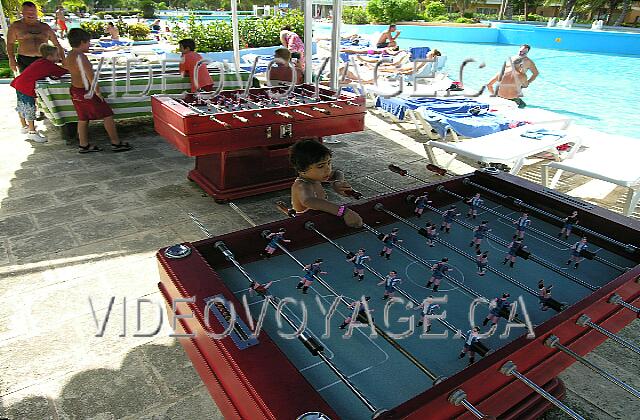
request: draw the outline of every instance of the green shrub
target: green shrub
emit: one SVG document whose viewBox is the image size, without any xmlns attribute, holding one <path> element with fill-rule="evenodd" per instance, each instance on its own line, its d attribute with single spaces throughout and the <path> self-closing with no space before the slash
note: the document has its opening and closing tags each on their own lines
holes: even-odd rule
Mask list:
<svg viewBox="0 0 640 420">
<path fill-rule="evenodd" d="M 497 14 L 480 14 L 476 13 L 475 16 L 475 17 L 478 21 L 481 20 L 497 20 L 498 18 Z"/>
<path fill-rule="evenodd" d="M 474 13 L 472 12 L 465 12 L 463 15 L 464 18 L 468 18 L 470 19 L 474 18 Z"/>
<path fill-rule="evenodd" d="M 475 22 L 473 19 L 464 17 L 459 17 L 454 21 L 457 23 L 465 23 L 465 24 L 469 23 L 473 23 Z"/>
<path fill-rule="evenodd" d="M 449 21 L 449 17 L 446 15 L 441 15 L 433 18 L 433 21 L 438 22 L 447 22 Z"/>
<path fill-rule="evenodd" d="M 365 24 L 369 23 L 369 18 L 365 9 L 361 7 L 345 7 L 343 10 L 343 22 L 347 24 Z"/>
<path fill-rule="evenodd" d="M 129 25 L 128 25 L 124 22 L 117 20 L 113 22 L 117 29 L 118 29 L 120 36 L 127 36 L 129 32 Z"/>
<path fill-rule="evenodd" d="M 98 21 L 84 21 L 86 22 L 81 22 L 80 27 L 91 35 L 91 38 L 99 38 L 105 35 L 105 23 Z"/>
<path fill-rule="evenodd" d="M 150 28 L 146 24 L 142 23 L 136 23 L 128 26 L 128 36 L 137 41 L 142 40 L 148 39 L 150 32 Z"/>
<path fill-rule="evenodd" d="M 142 13 L 140 10 L 134 9 L 135 10 L 113 11 L 100 11 L 95 13 L 99 18 L 104 19 L 105 14 L 106 15 L 110 15 L 116 19 L 120 16 L 130 16 L 139 15 Z"/>
<path fill-rule="evenodd" d="M 410 21 L 416 19 L 417 15 L 417 0 L 371 0 L 367 5 L 367 12 L 375 22 L 389 24 L 401 21 Z"/>
<path fill-rule="evenodd" d="M 291 26 L 292 30 L 303 38 L 304 26 L 304 20 L 300 11 L 294 10 L 283 16 L 266 19 L 246 20 L 239 21 L 239 32 L 241 40 L 240 48 L 250 48 L 280 45 L 280 32 L 283 26 Z M 231 23 L 224 21 L 215 21 L 211 22 L 197 21 L 193 15 L 188 18 L 184 29 L 176 25 L 171 28 L 177 39 L 191 38 L 195 41 L 197 50 L 201 52 L 210 52 L 232 50 L 232 34 Z"/>
<path fill-rule="evenodd" d="M 156 2 L 149 0 L 143 0 L 140 4 L 141 9 L 142 7 L 142 13 L 143 17 L 149 19 L 149 18 L 153 18 L 155 15 L 156 6 Z"/>
<path fill-rule="evenodd" d="M 4 59 L 6 60 L 0 60 L 0 78 L 11 78 L 14 76 L 12 71 L 11 70 L 8 63 L 8 60 Z"/>
<path fill-rule="evenodd" d="M 435 17 L 445 15 L 447 12 L 446 6 L 442 2 L 438 1 L 432 1 L 426 5 L 424 15 L 427 20 L 434 20 Z"/>
<path fill-rule="evenodd" d="M 545 22 L 549 19 L 548 18 L 535 14 L 529 14 L 526 20 L 527 21 L 532 21 Z M 525 16 L 523 15 L 514 15 L 511 20 L 518 21 L 525 21 Z"/>
</svg>

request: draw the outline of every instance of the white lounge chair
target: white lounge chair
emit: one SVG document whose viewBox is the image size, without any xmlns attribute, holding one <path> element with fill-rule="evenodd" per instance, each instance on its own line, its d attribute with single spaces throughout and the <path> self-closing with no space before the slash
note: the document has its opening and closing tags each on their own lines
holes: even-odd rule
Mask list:
<svg viewBox="0 0 640 420">
<path fill-rule="evenodd" d="M 527 158 L 540 153 L 547 152 L 552 154 L 556 160 L 572 157 L 581 146 L 582 142 L 581 137 L 567 134 L 566 130 L 554 130 L 554 132 L 562 135 L 549 135 L 539 139 L 534 139 L 521 136 L 528 131 L 543 128 L 554 128 L 548 124 L 530 124 L 459 142 L 453 142 L 429 141 L 424 144 L 427 154 L 432 163 L 447 169 L 457 156 L 463 156 L 483 164 L 501 164 L 509 167 L 511 174 L 516 175 L 524 165 Z M 443 164 L 437 161 L 432 148 L 437 148 L 452 154 L 452 158 L 447 162 Z M 565 156 L 561 156 L 556 147 L 571 142 L 571 147 Z"/>
<path fill-rule="evenodd" d="M 624 147 L 618 148 L 619 152 L 615 150 L 615 144 L 608 143 L 609 148 L 597 147 L 589 149 L 561 162 L 553 162 L 542 166 L 542 184 L 554 189 L 563 172 L 565 171 L 612 183 L 627 188 L 627 195 L 623 210 L 624 216 L 630 216 L 634 211 L 640 200 L 640 167 L 638 163 L 638 151 L 634 152 L 632 144 L 630 148 Z M 550 181 L 549 179 L 549 168 L 558 169 Z"/>
</svg>

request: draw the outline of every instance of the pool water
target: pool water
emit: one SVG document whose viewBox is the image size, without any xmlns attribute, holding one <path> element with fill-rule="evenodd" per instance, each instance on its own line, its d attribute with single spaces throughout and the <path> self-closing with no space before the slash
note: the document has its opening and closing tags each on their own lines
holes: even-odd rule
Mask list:
<svg viewBox="0 0 640 420">
<path fill-rule="evenodd" d="M 540 74 L 530 87 L 523 90 L 523 99 L 529 106 L 542 108 L 572 117 L 576 123 L 604 132 L 640 138 L 640 128 L 635 124 L 640 100 L 640 57 L 598 54 L 591 53 L 533 48 L 528 55 L 536 65 Z M 474 63 L 467 65 L 464 72 L 464 80 L 465 86 L 479 89 L 499 71 L 503 62 L 510 56 L 517 54 L 519 47 L 512 45 L 486 44 L 472 44 L 452 42 L 399 39 L 400 48 L 409 48 L 417 46 L 426 46 L 439 49 L 447 58 L 445 69 L 453 79 L 458 80 L 461 63 L 468 58 L 474 58 L 479 62 L 483 62 L 487 65 L 481 69 Z"/>
<path fill-rule="evenodd" d="M 637 105 L 640 101 L 640 55 L 617 55 L 538 48 L 534 47 L 529 54 L 539 70 L 540 74 L 530 87 L 523 90 L 523 100 L 531 107 L 544 108 L 573 118 L 576 123 L 604 132 L 640 138 L 640 129 L 635 124 Z M 518 52 L 520 46 L 502 44 L 443 41 L 405 38 L 401 36 L 398 40 L 400 47 L 406 49 L 418 46 L 426 46 L 439 49 L 447 58 L 445 69 L 453 80 L 458 80 L 461 63 L 466 59 L 473 58 L 487 65 L 481 69 L 474 62 L 465 67 L 464 82 L 466 87 L 479 89 L 499 71 L 504 61 Z M 377 25 L 344 25 L 345 34 L 357 32 L 368 38 L 375 37 L 384 27 Z M 331 29 L 328 25 L 314 25 L 315 30 L 324 31 Z M 640 54 L 638 50 L 629 52 Z M 411 28 L 415 37 L 415 28 Z"/>
</svg>

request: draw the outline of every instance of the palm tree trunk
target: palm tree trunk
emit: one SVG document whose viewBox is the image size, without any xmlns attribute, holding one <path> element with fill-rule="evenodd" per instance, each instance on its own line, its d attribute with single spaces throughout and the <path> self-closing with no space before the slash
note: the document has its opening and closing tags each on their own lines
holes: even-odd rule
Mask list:
<svg viewBox="0 0 640 420">
<path fill-rule="evenodd" d="M 524 0 L 524 20 L 527 21 L 528 21 L 528 7 L 527 0 Z"/>
<path fill-rule="evenodd" d="M 614 24 L 614 26 L 622 26 L 622 24 L 628 13 L 630 9 L 630 0 L 624 0 L 623 3 L 622 10 L 620 14 Z"/>
<path fill-rule="evenodd" d="M 568 19 L 577 1 L 578 0 L 567 0 L 565 7 L 565 19 Z"/>
</svg>

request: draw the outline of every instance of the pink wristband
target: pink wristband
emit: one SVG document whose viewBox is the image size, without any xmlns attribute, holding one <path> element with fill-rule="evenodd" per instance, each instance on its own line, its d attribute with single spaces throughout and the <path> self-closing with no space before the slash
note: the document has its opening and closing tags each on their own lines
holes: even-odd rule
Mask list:
<svg viewBox="0 0 640 420">
<path fill-rule="evenodd" d="M 338 217 L 342 217 L 344 214 L 347 208 L 345 205 L 341 205 L 339 208 L 337 215 Z"/>
</svg>

